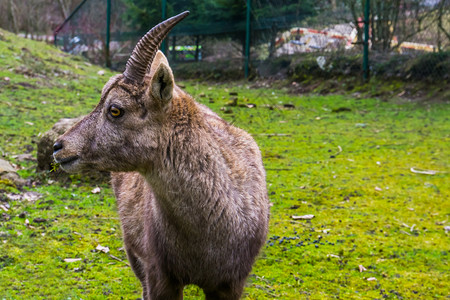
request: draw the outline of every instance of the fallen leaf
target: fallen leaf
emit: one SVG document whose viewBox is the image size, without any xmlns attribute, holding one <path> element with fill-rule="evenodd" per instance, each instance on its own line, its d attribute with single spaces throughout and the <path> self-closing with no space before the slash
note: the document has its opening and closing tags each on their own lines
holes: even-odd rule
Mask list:
<svg viewBox="0 0 450 300">
<path fill-rule="evenodd" d="M 333 113 L 346 112 L 350 112 L 351 110 L 350 108 L 346 107 L 338 107 L 340 108 L 335 108 L 331 110 Z"/>
<path fill-rule="evenodd" d="M 41 198 L 42 196 L 43 195 L 37 192 L 29 191 L 31 192 L 25 192 L 22 196 L 23 199 L 28 201 L 33 202 Z"/>
<path fill-rule="evenodd" d="M 39 218 L 35 218 L 33 221 L 33 222 L 38 223 L 42 223 L 47 222 L 47 219 L 42 218 L 38 217 Z"/>
<path fill-rule="evenodd" d="M 410 167 L 411 172 L 418 174 L 434 175 L 438 173 L 438 171 L 432 170 L 424 170 L 416 169 L 412 167 L 411 169 Z"/>
<path fill-rule="evenodd" d="M 232 109 L 225 107 L 221 107 L 220 110 L 227 114 L 233 113 Z"/>
<path fill-rule="evenodd" d="M 80 258 L 68 258 L 64 259 L 64 262 L 68 262 L 68 263 L 80 261 L 83 259 Z"/>
<path fill-rule="evenodd" d="M 327 254 L 327 257 L 331 257 L 340 259 L 340 256 L 332 254 Z"/>
<path fill-rule="evenodd" d="M 106 253 L 108 253 L 110 251 L 109 247 L 106 247 L 102 246 L 99 244 L 96 248 L 96 250 Z"/>
<path fill-rule="evenodd" d="M 367 270 L 363 265 L 359 265 L 359 271 L 362 272 L 367 271 Z"/>
<path fill-rule="evenodd" d="M 34 229 L 35 227 L 31 225 L 30 224 L 29 220 L 27 219 L 26 218 L 24 223 L 27 228 Z"/>
<path fill-rule="evenodd" d="M 314 218 L 316 216 L 312 215 L 308 215 L 298 216 L 293 215 L 292 218 L 292 219 L 297 220 L 309 220 Z"/>
<path fill-rule="evenodd" d="M 376 186 L 375 189 L 377 191 L 382 191 L 382 189 Z"/>
<path fill-rule="evenodd" d="M 94 194 L 100 193 L 101 189 L 98 187 L 95 188 L 90 192 Z"/>
<path fill-rule="evenodd" d="M 376 281 L 378 280 L 374 277 L 371 277 L 367 278 L 367 281 Z"/>
<path fill-rule="evenodd" d="M 13 201 L 20 200 L 22 196 L 19 194 L 6 194 L 6 196 L 9 200 Z"/>
</svg>

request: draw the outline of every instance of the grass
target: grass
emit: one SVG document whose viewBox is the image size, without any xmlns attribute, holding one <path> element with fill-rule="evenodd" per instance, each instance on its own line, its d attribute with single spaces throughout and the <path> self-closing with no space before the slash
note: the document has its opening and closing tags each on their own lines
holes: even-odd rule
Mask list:
<svg viewBox="0 0 450 300">
<path fill-rule="evenodd" d="M 333 298 L 356 299 L 422 299 L 449 297 L 449 237 L 446 231 L 450 212 L 449 196 L 450 128 L 448 102 L 413 103 L 402 100 L 355 99 L 348 96 L 293 95 L 282 89 L 251 89 L 244 83 L 209 85 L 194 81 L 182 82 L 187 91 L 231 122 L 251 133 L 260 145 L 267 173 L 267 182 L 272 206 L 269 238 L 254 267 L 245 292 L 245 299 L 318 299 Z M 126 262 L 114 197 L 108 183 L 92 183 L 79 176 L 71 176 L 69 181 L 60 182 L 51 180 L 48 174 L 35 174 L 36 162 L 18 161 L 15 155 L 30 152 L 35 156 L 38 137 L 62 117 L 75 117 L 88 112 L 97 104 L 103 83 L 113 74 L 106 70 L 104 75 L 97 75 L 100 68 L 57 51 L 52 47 L 19 38 L 0 30 L 0 150 L 5 158 L 17 164 L 21 176 L 30 180 L 30 186 L 19 188 L 6 181 L 0 181 L 0 203 L 9 208 L 0 212 L 0 299 L 137 299 L 140 294 L 140 286 Z M 40 193 L 41 198 L 35 201 L 7 199 L 6 194 L 24 194 L 31 191 Z M 184 299 L 202 299 L 202 292 L 194 287 L 186 287 Z M 238 106 L 225 106 L 233 96 L 229 92 L 238 93 Z M 413 173 L 410 169 L 440 171 L 434 175 Z M 292 216 L 308 215 L 316 216 L 310 220 L 294 220 Z M 95 249 L 98 245 L 110 247 L 109 254 Z M 256 104 L 256 108 L 240 107 L 248 103 Z M 101 188 L 99 193 L 91 192 L 96 185 Z M 80 258 L 74 262 L 65 262 L 69 258 Z"/>
</svg>

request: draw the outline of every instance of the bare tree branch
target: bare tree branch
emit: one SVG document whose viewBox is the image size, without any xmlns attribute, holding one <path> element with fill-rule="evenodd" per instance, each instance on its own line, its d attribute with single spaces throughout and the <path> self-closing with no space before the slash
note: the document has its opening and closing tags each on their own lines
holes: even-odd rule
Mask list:
<svg viewBox="0 0 450 300">
<path fill-rule="evenodd" d="M 65 0 L 58 0 L 59 5 L 59 9 L 61 10 L 62 15 L 64 19 L 68 19 L 67 18 L 70 12 L 69 11 L 69 6 L 71 6 L 67 4 Z"/>
</svg>

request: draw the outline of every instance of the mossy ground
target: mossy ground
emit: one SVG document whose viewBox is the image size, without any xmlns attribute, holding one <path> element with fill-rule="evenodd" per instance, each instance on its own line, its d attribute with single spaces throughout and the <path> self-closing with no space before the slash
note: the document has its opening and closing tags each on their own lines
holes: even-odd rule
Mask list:
<svg viewBox="0 0 450 300">
<path fill-rule="evenodd" d="M 357 99 L 347 96 L 293 95 L 282 89 L 251 89 L 244 83 L 209 85 L 188 81 L 185 90 L 220 114 L 227 120 L 251 133 L 260 145 L 267 173 L 267 182 L 272 206 L 269 238 L 254 267 L 245 292 L 245 299 L 319 299 L 332 298 L 355 299 L 420 299 L 449 297 L 449 237 L 444 227 L 449 225 L 450 109 L 446 102 L 410 103 L 406 101 L 384 101 L 373 98 Z M 0 212 L 0 299 L 137 299 L 140 294 L 140 286 L 126 262 L 114 198 L 108 184 L 99 184 L 100 193 L 91 193 L 95 186 L 84 178 L 74 176 L 62 183 L 50 180 L 45 174 L 36 174 L 34 162 L 19 162 L 13 155 L 29 152 L 34 155 L 39 134 L 49 129 L 61 117 L 75 117 L 88 112 L 96 105 L 103 85 L 112 73 L 98 74 L 99 68 L 59 52 L 48 46 L 17 38 L 0 30 L 0 149 L 3 156 L 20 166 L 20 176 L 30 179 L 30 186 L 18 189 L 5 181 L 0 182 L 0 200 L 9 210 Z M 43 194 L 37 201 L 7 200 L 6 193 L 22 194 L 28 190 Z M 194 287 L 187 287 L 184 299 L 202 299 L 202 292 Z M 434 175 L 413 173 L 410 168 L 440 171 Z M 238 94 L 237 106 L 225 106 L 234 96 L 230 92 Z M 312 220 L 294 220 L 291 216 L 315 215 Z M 96 250 L 97 245 L 110 247 L 109 254 Z M 68 258 L 81 258 L 75 262 L 64 262 Z M 245 104 L 255 104 L 257 108 L 248 108 Z M 360 273 L 360 265 L 367 269 Z"/>
</svg>

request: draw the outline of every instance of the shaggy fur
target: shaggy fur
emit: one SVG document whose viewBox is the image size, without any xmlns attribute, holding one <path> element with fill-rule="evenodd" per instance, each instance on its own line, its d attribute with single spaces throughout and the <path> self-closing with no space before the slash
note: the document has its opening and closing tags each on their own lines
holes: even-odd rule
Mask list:
<svg viewBox="0 0 450 300">
<path fill-rule="evenodd" d="M 269 204 L 261 155 L 257 145 L 248 133 L 229 124 L 205 106 L 197 103 L 187 94 L 175 85 L 172 72 L 163 54 L 159 51 L 142 85 L 132 85 L 121 75 L 115 76 L 105 85 L 100 102 L 93 112 L 58 139 L 55 145 L 54 159 L 61 164 L 62 168 L 70 172 L 93 168 L 112 172 L 112 183 L 118 204 L 118 209 L 123 229 L 125 249 L 134 272 L 142 283 L 144 299 L 182 299 L 183 286 L 194 283 L 203 289 L 207 299 L 239 299 L 254 261 L 266 238 L 269 215 Z M 112 117 L 110 106 L 120 108 L 122 116 Z"/>
</svg>

